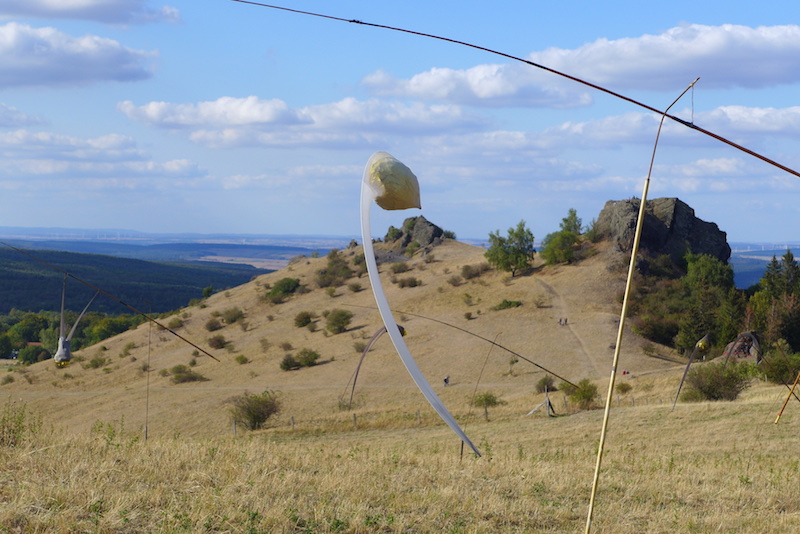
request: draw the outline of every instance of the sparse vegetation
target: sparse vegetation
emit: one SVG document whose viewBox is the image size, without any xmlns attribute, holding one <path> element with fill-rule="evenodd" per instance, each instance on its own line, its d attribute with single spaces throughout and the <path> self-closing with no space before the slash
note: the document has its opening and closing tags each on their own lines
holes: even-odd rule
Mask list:
<svg viewBox="0 0 800 534">
<path fill-rule="evenodd" d="M 470 404 L 476 407 L 483 408 L 485 420 L 489 422 L 488 409 L 492 408 L 506 403 L 492 392 L 485 392 L 477 395 L 470 399 Z"/>
<path fill-rule="evenodd" d="M 175 384 L 200 381 L 206 381 L 209 379 L 196 371 L 183 364 L 177 365 L 171 368 L 167 374 L 171 375 L 170 380 Z"/>
<path fill-rule="evenodd" d="M 245 316 L 244 312 L 238 307 L 229 308 L 222 312 L 223 321 L 227 324 L 232 324 L 243 319 Z"/>
<path fill-rule="evenodd" d="M 299 328 L 305 327 L 311 323 L 314 319 L 315 315 L 313 312 L 305 311 L 301 311 L 295 316 L 294 321 L 294 325 Z"/>
<path fill-rule="evenodd" d="M 699 400 L 722 400 L 731 401 L 737 399 L 739 394 L 750 386 L 751 374 L 748 364 L 738 364 L 735 360 L 731 360 L 726 364 L 722 362 L 710 362 L 697 364 L 690 369 L 686 382 L 688 388 L 686 392 L 682 394 L 681 398 L 688 401 Z"/>
<path fill-rule="evenodd" d="M 344 256 L 336 249 L 332 249 L 326 257 L 328 261 L 326 267 L 317 271 L 316 282 L 320 288 L 334 287 L 338 287 L 344 284 L 347 280 L 353 276 L 353 272 Z"/>
<path fill-rule="evenodd" d="M 572 387 L 566 388 L 571 392 L 567 393 L 570 400 L 576 404 L 580 409 L 587 410 L 596 408 L 598 405 L 598 390 L 597 385 L 592 382 L 588 379 L 585 378 L 577 383 L 577 388 Z"/>
<path fill-rule="evenodd" d="M 545 375 L 538 381 L 536 385 L 536 389 L 537 393 L 552 392 L 557 390 L 555 383 L 555 379 L 550 375 Z"/>
<path fill-rule="evenodd" d="M 315 365 L 320 357 L 319 353 L 315 351 L 310 349 L 305 348 L 300 350 L 297 354 L 295 358 L 299 365 L 303 367 L 310 367 Z"/>
<path fill-rule="evenodd" d="M 241 354 L 240 354 L 235 357 L 236 364 L 237 363 L 243 365 L 248 363 L 251 361 L 245 355 Z"/>
<path fill-rule="evenodd" d="M 286 299 L 300 288 L 300 280 L 295 278 L 285 277 L 274 284 L 265 295 L 265 299 L 272 304 L 278 304 L 283 303 Z"/>
<path fill-rule="evenodd" d="M 230 401 L 232 406 L 230 411 L 234 421 L 243 426 L 249 430 L 257 430 L 262 428 L 269 418 L 280 412 L 281 405 L 278 399 L 277 394 L 271 391 L 265 391 L 258 395 L 246 393 L 240 396 L 235 397 Z"/>
<path fill-rule="evenodd" d="M 492 307 L 492 310 L 498 311 L 501 310 L 515 308 L 523 305 L 521 301 L 503 299 L 498 305 Z"/>
<path fill-rule="evenodd" d="M 423 284 L 418 278 L 412 277 L 405 277 L 397 280 L 398 287 L 402 288 L 417 287 Z"/>
<path fill-rule="evenodd" d="M 204 326 L 207 331 L 212 332 L 221 329 L 223 325 L 219 320 L 219 319 L 215 317 L 210 317 L 206 322 Z"/>
<path fill-rule="evenodd" d="M 625 395 L 629 393 L 632 389 L 632 387 L 630 383 L 626 382 L 620 382 L 616 384 L 615 389 L 616 392 L 621 395 Z"/>
<path fill-rule="evenodd" d="M 333 334 L 339 334 L 345 332 L 351 323 L 354 314 L 348 310 L 336 309 L 327 314 L 326 321 L 326 329 Z"/>
<path fill-rule="evenodd" d="M 219 334 L 209 338 L 208 341 L 209 346 L 213 349 L 220 349 L 225 348 L 228 343 L 224 335 Z"/>
</svg>

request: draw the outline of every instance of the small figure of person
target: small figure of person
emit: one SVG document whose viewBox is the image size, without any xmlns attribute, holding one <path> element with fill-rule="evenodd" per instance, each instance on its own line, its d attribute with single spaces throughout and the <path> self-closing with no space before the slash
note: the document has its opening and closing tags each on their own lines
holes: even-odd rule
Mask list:
<svg viewBox="0 0 800 534">
<path fill-rule="evenodd" d="M 450 379 L 449 375 L 447 375 L 447 376 L 445 376 L 443 380 L 445 388 L 446 387 L 449 385 Z"/>
</svg>

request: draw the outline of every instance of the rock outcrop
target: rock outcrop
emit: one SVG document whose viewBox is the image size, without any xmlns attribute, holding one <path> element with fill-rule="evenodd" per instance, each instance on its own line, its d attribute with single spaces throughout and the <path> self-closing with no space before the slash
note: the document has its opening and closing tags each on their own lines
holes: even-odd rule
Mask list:
<svg viewBox="0 0 800 534">
<path fill-rule="evenodd" d="M 427 247 L 431 245 L 436 245 L 440 243 L 444 232 L 442 228 L 430 222 L 423 216 L 418 216 L 405 219 L 401 230 L 391 227 L 384 240 L 386 243 L 392 243 L 398 247 L 404 249 L 412 243 L 416 242 L 422 247 Z"/>
<path fill-rule="evenodd" d="M 693 209 L 677 198 L 659 198 L 647 202 L 640 246 L 640 250 L 646 251 L 653 255 L 668 254 L 676 264 L 680 264 L 687 252 L 710 255 L 726 263 L 730 257 L 731 251 L 725 232 L 720 230 L 716 224 L 703 221 L 696 217 Z M 628 252 L 632 247 L 640 203 L 639 199 L 616 201 L 608 201 L 599 215 L 594 227 L 600 238 L 616 242 L 621 250 Z"/>
</svg>

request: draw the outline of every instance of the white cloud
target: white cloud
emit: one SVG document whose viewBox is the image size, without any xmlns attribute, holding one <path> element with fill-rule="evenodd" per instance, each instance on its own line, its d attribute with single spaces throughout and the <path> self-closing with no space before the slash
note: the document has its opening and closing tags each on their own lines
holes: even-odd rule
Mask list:
<svg viewBox="0 0 800 534">
<path fill-rule="evenodd" d="M 140 160 L 145 157 L 132 138 L 116 134 L 112 134 L 94 138 L 82 138 L 45 132 L 34 132 L 27 130 L 17 130 L 0 134 L 0 153 L 7 158 L 44 158 L 50 160 L 94 160 L 111 161 Z"/>
<path fill-rule="evenodd" d="M 351 98 L 328 104 L 293 109 L 280 99 L 264 100 L 252 96 L 244 98 L 222 97 L 215 101 L 186 104 L 152 102 L 138 107 L 129 101 L 119 103 L 117 109 L 132 119 L 155 126 L 173 129 L 193 129 L 189 136 L 192 141 L 212 147 L 255 146 L 295 147 L 300 146 L 336 148 L 362 146 L 379 141 L 390 135 L 410 136 L 469 131 L 485 128 L 485 121 L 455 105 L 426 105 L 419 103 L 386 102 L 377 100 L 361 101 Z"/>
<path fill-rule="evenodd" d="M 565 108 L 590 105 L 593 99 L 584 88 L 568 84 L 535 68 L 519 63 L 501 65 L 495 64 L 479 65 L 466 70 L 458 70 L 446 68 L 437 68 L 418 74 L 407 80 L 396 79 L 384 71 L 378 71 L 366 76 L 361 83 L 377 95 L 384 96 L 404 97 L 453 102 L 464 105 L 504 107 L 524 106 Z"/>
<path fill-rule="evenodd" d="M 751 88 L 768 87 L 800 81 L 800 26 L 792 25 L 750 28 L 746 26 L 728 24 L 717 26 L 693 24 L 672 28 L 660 34 L 614 40 L 600 39 L 574 50 L 552 49 L 530 54 L 529 59 L 555 69 L 580 76 L 586 79 L 618 88 L 672 91 L 683 89 L 697 76 L 701 76 L 701 86 L 711 88 L 747 87 Z"/>
<path fill-rule="evenodd" d="M 253 96 L 242 98 L 222 97 L 214 101 L 208 101 L 195 104 L 176 104 L 164 102 L 153 102 L 137 107 L 130 101 L 125 101 L 118 104 L 117 109 L 132 119 L 154 126 L 175 129 L 201 126 L 228 127 L 279 125 L 287 125 L 310 122 L 295 110 L 291 110 L 286 103 L 277 99 L 263 100 Z"/>
<path fill-rule="evenodd" d="M 94 36 L 73 37 L 53 28 L 36 28 L 13 22 L 0 26 L 0 87 L 82 85 L 103 81 L 134 81 L 149 78 L 152 74 L 152 67 L 148 64 L 156 57 L 156 53 L 130 49 L 111 39 Z"/>
<path fill-rule="evenodd" d="M 0 5 L 0 17 L 26 17 L 76 19 L 90 20 L 115 24 L 140 23 L 158 21 L 177 22 L 180 17 L 178 9 L 167 5 L 157 9 L 148 7 L 148 0 L 4 0 Z"/>
<path fill-rule="evenodd" d="M 46 132 L 33 132 L 25 130 L 0 133 L 0 179 L 8 189 L 16 182 L 15 188 L 39 188 L 46 182 L 58 190 L 68 189 L 76 181 L 93 188 L 133 187 L 131 180 L 146 179 L 175 179 L 196 178 L 206 176 L 206 171 L 194 162 L 184 159 L 178 159 L 161 162 L 153 161 L 145 151 L 139 149 L 132 138 L 116 134 L 111 134 L 93 138 L 83 138 Z M 135 187 L 145 187 L 144 181 Z"/>
<path fill-rule="evenodd" d="M 737 25 L 711 26 L 692 24 L 672 28 L 660 34 L 613 40 L 599 39 L 575 49 L 551 48 L 530 54 L 526 59 L 538 64 L 615 90 L 640 89 L 672 92 L 682 90 L 697 77 L 701 76 L 700 87 L 712 89 L 740 87 L 757 88 L 800 82 L 800 26 L 792 25 L 753 28 Z M 561 108 L 587 105 L 591 103 L 591 95 L 586 88 L 544 70 L 517 62 L 505 64 L 483 64 L 464 70 L 436 68 L 417 74 L 406 80 L 395 78 L 381 70 L 366 76 L 362 83 L 376 94 L 441 101 L 477 106 L 543 106 Z"/>
</svg>

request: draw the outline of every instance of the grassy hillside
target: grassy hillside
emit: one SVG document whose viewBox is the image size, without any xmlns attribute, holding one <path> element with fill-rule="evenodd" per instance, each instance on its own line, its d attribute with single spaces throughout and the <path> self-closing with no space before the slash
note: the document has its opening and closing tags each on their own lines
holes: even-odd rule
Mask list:
<svg viewBox="0 0 800 534">
<path fill-rule="evenodd" d="M 157 313 L 185 306 L 191 299 L 200 298 L 204 288 L 210 286 L 220 289 L 239 285 L 266 271 L 247 266 L 197 262 L 180 264 L 168 264 L 99 255 L 47 250 L 31 251 L 38 258 L 78 277 L 137 307 L 151 308 Z M 15 250 L 2 248 L 0 252 L 0 314 L 6 314 L 13 308 L 27 311 L 60 310 L 63 274 Z M 95 291 L 71 279 L 68 283 L 66 307 L 74 311 L 81 311 Z M 126 308 L 108 298 L 97 298 L 91 310 L 109 313 L 130 313 Z"/>
<path fill-rule="evenodd" d="M 602 413 L 576 411 L 558 391 L 551 396 L 559 416 L 525 415 L 544 400 L 534 389 L 543 371 L 462 330 L 496 341 L 573 382 L 588 376 L 605 392 L 616 335 L 625 260 L 601 246 L 595 255 L 574 266 L 538 267 L 532 275 L 512 278 L 491 270 L 467 281 L 459 276 L 463 266 L 483 263 L 483 249 L 448 240 L 427 258 L 412 257 L 407 273 L 394 274 L 391 264 L 381 266 L 384 286 L 412 353 L 444 402 L 485 456 L 459 460 L 459 442 L 424 402 L 385 336 L 379 340 L 361 368 L 352 412 L 341 408 L 363 344 L 381 327 L 366 277 L 354 279 L 362 288 L 342 286 L 330 294 L 313 283 L 326 258 L 306 259 L 219 294 L 176 314 L 178 333 L 211 350 L 220 361 L 201 356 L 170 334 L 145 325 L 77 353 L 80 360 L 61 370 L 48 361 L 6 373 L 0 391 L 26 405 L 43 422 L 16 447 L 0 447 L 6 461 L 0 505 L 0 523 L 10 530 L 336 532 L 582 532 Z M 670 405 L 684 364 L 667 350 L 625 332 L 620 366 L 632 390 L 615 401 L 595 523 L 597 532 L 794 532 L 800 518 L 800 499 L 796 498 L 799 407 L 791 404 L 779 426 L 770 424 L 786 391 L 759 383 L 736 402 Z M 277 391 L 283 410 L 259 432 L 234 431 L 229 410 L 232 396 Z M 261 296 L 283 277 L 296 278 L 312 290 L 269 305 Z M 280 360 L 305 348 L 321 353 L 319 365 L 289 372 L 280 370 Z M 348 331 L 326 335 L 324 312 L 344 308 L 354 313 Z M 489 409 L 489 422 L 469 401 L 476 391 L 496 393 L 506 404 Z M 209 380 L 175 385 L 170 369 L 182 363 Z M 240 309 L 245 317 L 210 333 L 207 323 Z M 295 326 L 294 318 L 303 310 L 317 314 L 313 328 Z M 412 288 L 391 282 L 410 276 L 422 283 Z M 493 310 L 504 299 L 522 302 L 517 308 Z M 225 348 L 210 349 L 209 338 L 224 335 Z M 353 262 L 361 249 L 343 252 Z"/>
</svg>

